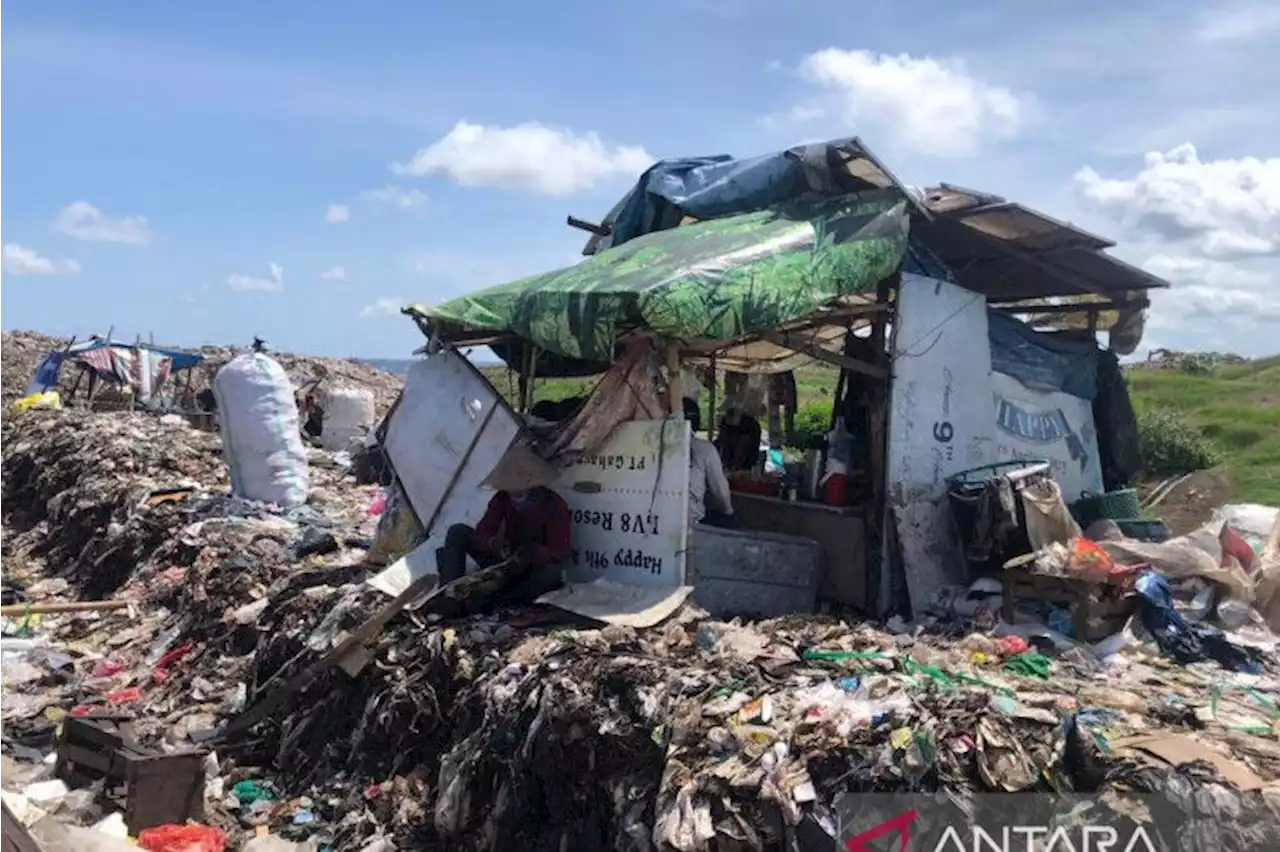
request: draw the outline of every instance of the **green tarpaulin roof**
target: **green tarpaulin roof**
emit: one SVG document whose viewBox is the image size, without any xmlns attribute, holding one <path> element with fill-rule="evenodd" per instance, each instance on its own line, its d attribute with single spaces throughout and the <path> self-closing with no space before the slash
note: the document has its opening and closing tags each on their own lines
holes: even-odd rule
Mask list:
<svg viewBox="0 0 1280 852">
<path fill-rule="evenodd" d="M 647 234 L 590 257 L 575 266 L 484 289 L 437 306 L 413 305 L 405 311 L 461 330 L 515 334 L 553 352 L 575 359 L 611 361 L 620 331 L 639 327 L 678 339 L 731 340 L 764 331 L 805 316 L 840 297 L 869 291 L 898 268 L 906 250 L 909 224 L 906 201 L 898 192 L 878 190 L 832 198 L 804 197 L 767 209 Z"/>
</svg>

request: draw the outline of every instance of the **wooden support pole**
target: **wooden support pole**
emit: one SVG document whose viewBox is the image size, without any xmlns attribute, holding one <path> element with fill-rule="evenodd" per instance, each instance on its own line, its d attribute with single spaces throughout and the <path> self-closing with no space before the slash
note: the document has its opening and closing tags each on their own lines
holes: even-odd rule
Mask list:
<svg viewBox="0 0 1280 852">
<path fill-rule="evenodd" d="M 792 333 L 765 332 L 761 338 L 780 346 L 824 362 L 839 366 L 845 369 L 879 379 L 885 379 L 889 373 L 883 366 L 871 365 L 848 356 L 831 352 L 800 336 Z"/>
<path fill-rule="evenodd" d="M 681 387 L 682 381 L 680 366 L 679 345 L 674 342 L 668 342 L 666 346 L 665 354 L 668 377 L 668 410 L 671 415 L 682 411 L 682 391 Z"/>
<path fill-rule="evenodd" d="M 716 357 L 714 353 L 709 357 L 709 366 L 711 379 L 711 383 L 709 393 L 709 403 L 707 432 L 708 440 L 714 441 L 716 424 L 717 392 L 717 374 Z"/>
</svg>

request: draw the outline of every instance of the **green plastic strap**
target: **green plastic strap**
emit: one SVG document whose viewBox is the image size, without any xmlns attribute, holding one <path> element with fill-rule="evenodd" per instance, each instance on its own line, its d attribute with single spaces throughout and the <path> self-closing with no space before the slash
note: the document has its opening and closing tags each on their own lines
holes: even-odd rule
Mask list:
<svg viewBox="0 0 1280 852">
<path fill-rule="evenodd" d="M 1280 708 L 1273 699 L 1250 686 L 1234 686 L 1225 688 L 1217 686 L 1212 689 L 1211 706 L 1211 712 L 1216 719 L 1218 714 L 1220 698 L 1233 693 L 1245 694 L 1254 699 L 1255 703 L 1268 710 L 1273 717 L 1280 717 Z M 1250 726 L 1234 726 L 1234 729 L 1252 729 L 1261 727 L 1265 732 L 1271 728 L 1254 725 Z"/>
<path fill-rule="evenodd" d="M 908 657 L 903 660 L 903 670 L 909 674 L 924 674 L 938 681 L 948 690 L 956 689 L 954 679 L 940 669 L 922 664 L 912 658 Z"/>
<path fill-rule="evenodd" d="M 880 659 L 885 657 L 884 652 L 874 651 L 826 651 L 810 649 L 802 653 L 802 659 L 808 660 L 827 661 L 862 660 Z"/>
</svg>

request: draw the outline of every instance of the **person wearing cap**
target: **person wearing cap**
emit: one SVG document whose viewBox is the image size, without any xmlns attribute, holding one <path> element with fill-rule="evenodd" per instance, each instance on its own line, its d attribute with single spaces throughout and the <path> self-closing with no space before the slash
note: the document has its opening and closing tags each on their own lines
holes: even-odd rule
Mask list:
<svg viewBox="0 0 1280 852">
<path fill-rule="evenodd" d="M 547 486 L 557 478 L 554 468 L 525 448 L 516 448 L 505 456 L 485 483 L 496 491 L 480 521 L 473 527 L 463 524 L 454 525 L 447 532 L 444 546 L 437 551 L 438 572 L 442 586 L 464 576 L 468 555 L 483 569 L 504 563 L 510 567 L 505 587 L 496 594 L 499 599 L 515 602 L 528 602 L 564 584 L 559 563 L 568 556 L 570 548 L 570 511 L 564 500 Z"/>
<path fill-rule="evenodd" d="M 730 402 L 726 407 L 724 416 L 717 430 L 715 445 L 725 469 L 733 471 L 753 470 L 758 462 L 762 432 L 759 421 L 748 413 L 746 404 L 740 398 Z"/>
</svg>

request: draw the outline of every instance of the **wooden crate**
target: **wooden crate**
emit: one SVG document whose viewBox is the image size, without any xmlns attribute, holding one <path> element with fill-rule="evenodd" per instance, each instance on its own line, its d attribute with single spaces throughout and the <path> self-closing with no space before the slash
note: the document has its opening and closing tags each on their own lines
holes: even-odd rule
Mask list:
<svg viewBox="0 0 1280 852">
<path fill-rule="evenodd" d="M 1129 586 L 1124 584 L 1092 583 L 1080 579 L 1041 574 L 1029 569 L 1027 564 L 1016 564 L 1020 560 L 1012 560 L 1002 571 L 1002 616 L 1007 623 L 1014 623 L 1017 602 L 1022 599 L 1039 600 L 1069 610 L 1073 621 L 1073 638 L 1086 642 L 1096 642 L 1119 631 L 1136 611 L 1136 601 L 1126 596 Z"/>
</svg>

